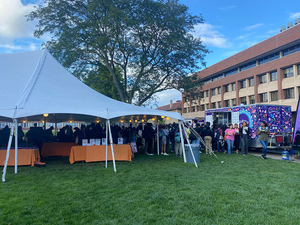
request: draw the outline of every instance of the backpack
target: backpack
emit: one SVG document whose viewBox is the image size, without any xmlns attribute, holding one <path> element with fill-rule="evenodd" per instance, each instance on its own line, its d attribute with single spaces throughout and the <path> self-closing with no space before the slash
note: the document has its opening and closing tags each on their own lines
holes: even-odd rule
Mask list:
<svg viewBox="0 0 300 225">
<path fill-rule="evenodd" d="M 219 139 L 220 135 L 220 133 L 218 129 L 217 130 L 216 129 L 214 133 L 214 137 L 217 141 Z"/>
<path fill-rule="evenodd" d="M 196 140 L 197 138 L 192 132 L 189 136 L 189 139 L 192 140 Z"/>
<path fill-rule="evenodd" d="M 180 133 L 176 133 L 175 136 L 175 141 L 176 143 L 180 143 L 181 142 Z"/>
</svg>

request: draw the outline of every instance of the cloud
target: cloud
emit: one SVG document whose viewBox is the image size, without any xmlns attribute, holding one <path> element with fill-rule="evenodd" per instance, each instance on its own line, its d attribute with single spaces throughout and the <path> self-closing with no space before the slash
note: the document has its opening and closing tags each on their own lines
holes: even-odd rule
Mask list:
<svg viewBox="0 0 300 225">
<path fill-rule="evenodd" d="M 298 13 L 290 13 L 289 15 L 289 19 L 295 19 L 300 18 L 300 12 L 296 12 Z"/>
<path fill-rule="evenodd" d="M 233 9 L 238 7 L 234 5 L 232 5 L 230 6 L 220 7 L 219 10 L 227 11 L 228 10 Z"/>
<path fill-rule="evenodd" d="M 26 19 L 25 15 L 29 14 L 30 12 L 34 10 L 34 4 L 27 4 L 26 6 L 22 4 L 20 0 L 1 0 L 0 3 L 0 37 L 3 39 L 12 40 L 16 38 L 25 38 L 32 37 L 33 35 L 34 26 L 34 22 L 27 22 Z"/>
<path fill-rule="evenodd" d="M 259 24 L 252 25 L 245 28 L 243 29 L 246 30 L 253 30 L 264 25 L 264 23 L 257 23 Z"/>
<path fill-rule="evenodd" d="M 223 34 L 219 33 L 213 25 L 209 24 L 205 23 L 207 24 L 201 24 L 195 25 L 193 35 L 197 37 L 200 37 L 204 44 L 208 46 L 216 47 L 221 48 L 228 48 L 232 46 L 232 45 L 226 38 L 225 39 Z"/>
<path fill-rule="evenodd" d="M 156 94 L 157 98 L 158 96 L 157 103 L 157 104 L 159 107 L 165 105 L 170 104 L 170 100 L 173 100 L 173 103 L 177 101 L 182 99 L 182 93 L 174 89 L 170 89 L 172 90 L 167 90 Z M 157 107 L 152 107 L 155 108 Z"/>
</svg>

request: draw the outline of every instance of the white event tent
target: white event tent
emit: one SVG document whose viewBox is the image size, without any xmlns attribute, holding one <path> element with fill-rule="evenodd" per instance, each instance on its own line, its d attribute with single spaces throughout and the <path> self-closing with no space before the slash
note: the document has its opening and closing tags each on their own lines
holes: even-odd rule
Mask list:
<svg viewBox="0 0 300 225">
<path fill-rule="evenodd" d="M 2 177 L 2 181 L 5 182 L 5 176 L 14 127 L 16 133 L 18 121 L 40 121 L 44 118 L 43 114 L 48 114 L 47 121 L 56 123 L 70 121 L 80 121 L 93 122 L 106 120 L 109 129 L 110 127 L 110 120 L 133 119 L 139 120 L 153 118 L 160 116 L 171 117 L 180 121 L 184 121 L 183 117 L 178 113 L 155 110 L 137 106 L 118 101 L 105 96 L 89 87 L 75 77 L 67 70 L 46 50 L 8 54 L 0 54 L 0 75 L 1 83 L 0 106 L 0 121 L 13 121 L 13 124 L 7 150 L 7 155 Z M 17 142 L 15 152 L 15 174 L 17 171 Z"/>
</svg>

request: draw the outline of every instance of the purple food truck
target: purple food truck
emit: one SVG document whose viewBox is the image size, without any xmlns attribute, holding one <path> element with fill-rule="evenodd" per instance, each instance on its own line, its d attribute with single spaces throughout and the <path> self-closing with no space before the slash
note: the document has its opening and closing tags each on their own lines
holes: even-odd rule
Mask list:
<svg viewBox="0 0 300 225">
<path fill-rule="evenodd" d="M 241 125 L 245 120 L 249 125 L 251 132 L 251 134 L 249 143 L 249 147 L 258 148 L 262 148 L 262 147 L 257 138 L 256 131 L 260 125 L 260 122 L 263 121 L 267 122 L 271 133 L 275 135 L 270 135 L 269 140 L 268 148 L 272 148 L 274 149 L 284 147 L 290 145 L 291 141 L 292 127 L 292 119 L 291 106 L 276 105 L 262 104 L 254 104 L 250 105 L 243 105 L 231 107 L 213 109 L 205 110 L 205 121 L 212 123 L 216 120 L 218 124 L 229 124 L 229 123 Z"/>
</svg>

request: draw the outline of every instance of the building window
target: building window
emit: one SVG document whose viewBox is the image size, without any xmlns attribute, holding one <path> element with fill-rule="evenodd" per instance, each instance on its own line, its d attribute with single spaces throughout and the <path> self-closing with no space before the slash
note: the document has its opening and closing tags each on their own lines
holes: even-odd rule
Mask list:
<svg viewBox="0 0 300 225">
<path fill-rule="evenodd" d="M 213 78 L 212 79 L 213 82 L 223 78 L 223 75 L 219 75 Z"/>
<path fill-rule="evenodd" d="M 297 52 L 300 51 L 300 44 L 296 46 L 296 50 Z"/>
<path fill-rule="evenodd" d="M 215 109 L 216 107 L 216 103 L 214 103 L 216 102 L 212 103 L 212 108 Z"/>
<path fill-rule="evenodd" d="M 242 80 L 244 81 L 240 81 L 241 89 L 246 88 L 246 80 Z"/>
<path fill-rule="evenodd" d="M 273 72 L 271 72 L 270 75 L 270 81 L 276 81 L 277 79 L 277 71 Z"/>
<path fill-rule="evenodd" d="M 232 106 L 236 106 L 236 99 L 232 99 Z"/>
<path fill-rule="evenodd" d="M 241 100 L 241 104 L 242 104 L 246 105 L 247 103 L 246 97 L 241 97 L 240 100 Z"/>
<path fill-rule="evenodd" d="M 283 70 L 284 78 L 286 78 L 294 76 L 294 74 L 293 67 L 288 67 L 290 68 L 287 68 Z"/>
<path fill-rule="evenodd" d="M 295 88 L 288 88 L 290 89 L 285 89 L 284 92 L 284 98 L 287 99 L 291 99 L 295 98 L 294 89 Z"/>
<path fill-rule="evenodd" d="M 209 91 L 207 89 L 206 93 L 206 97 L 209 97 Z"/>
<path fill-rule="evenodd" d="M 230 107 L 230 100 L 225 100 L 225 107 Z"/>
<path fill-rule="evenodd" d="M 298 70 L 298 75 L 300 75 L 300 64 L 297 66 Z"/>
<path fill-rule="evenodd" d="M 267 75 L 266 74 L 264 75 L 259 76 L 259 82 L 260 84 L 267 83 Z"/>
<path fill-rule="evenodd" d="M 226 92 L 230 92 L 230 85 L 225 85 L 224 88 L 225 93 Z"/>
<path fill-rule="evenodd" d="M 218 94 L 221 94 L 221 87 L 218 87 L 217 90 L 218 90 Z"/>
<path fill-rule="evenodd" d="M 218 103 L 218 108 L 221 108 L 222 107 L 221 102 L 220 100 Z"/>
<path fill-rule="evenodd" d="M 211 79 L 207 79 L 209 80 L 206 80 L 202 83 L 205 85 L 209 83 L 211 83 Z"/>
<path fill-rule="evenodd" d="M 184 108 L 184 113 L 187 113 L 187 108 Z"/>
<path fill-rule="evenodd" d="M 209 109 L 209 104 L 204 105 L 206 106 L 206 109 Z"/>
<path fill-rule="evenodd" d="M 263 93 L 261 94 L 260 95 L 260 102 L 268 102 L 268 93 Z"/>
<path fill-rule="evenodd" d="M 201 111 L 205 111 L 205 105 L 201 105 Z"/>
<path fill-rule="evenodd" d="M 249 96 L 249 104 L 255 104 L 255 97 L 256 96 L 253 95 Z"/>
<path fill-rule="evenodd" d="M 236 89 L 236 83 L 232 83 L 232 91 L 235 91 Z"/>
<path fill-rule="evenodd" d="M 277 101 L 278 99 L 278 91 L 273 91 L 275 92 L 270 92 L 271 96 L 271 101 Z"/>
<path fill-rule="evenodd" d="M 249 87 L 255 86 L 254 85 L 254 78 L 250 78 L 249 81 Z"/>
<path fill-rule="evenodd" d="M 288 55 L 296 52 L 296 46 L 292 46 L 294 47 L 291 47 L 287 49 L 283 50 L 283 56 L 287 56 Z"/>
<path fill-rule="evenodd" d="M 213 89 L 212 90 L 212 96 L 216 95 L 216 88 L 215 88 Z"/>
<path fill-rule="evenodd" d="M 240 71 L 242 71 L 252 68 L 256 66 L 256 61 L 254 61 L 252 62 L 240 67 Z"/>
<path fill-rule="evenodd" d="M 192 106 L 192 112 L 196 112 L 196 106 Z"/>
<path fill-rule="evenodd" d="M 236 68 L 230 71 L 225 72 L 225 77 L 227 77 L 234 74 L 238 73 L 238 68 Z"/>
</svg>

